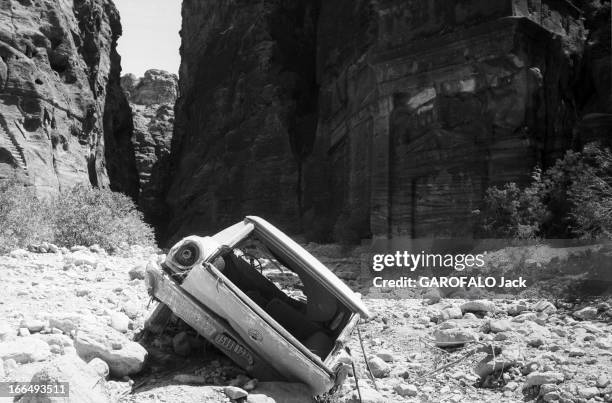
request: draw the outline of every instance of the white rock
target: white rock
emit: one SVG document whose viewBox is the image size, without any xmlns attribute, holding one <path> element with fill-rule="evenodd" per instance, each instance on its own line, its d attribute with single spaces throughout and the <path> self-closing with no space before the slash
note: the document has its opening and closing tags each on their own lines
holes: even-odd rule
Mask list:
<svg viewBox="0 0 612 403">
<path fill-rule="evenodd" d="M 0 359 L 5 360 L 12 359 L 21 364 L 39 361 L 42 361 L 50 357 L 51 352 L 48 344 L 38 338 L 31 336 L 30 336 L 17 339 L 13 341 L 4 342 L 0 343 Z"/>
<path fill-rule="evenodd" d="M 0 342 L 4 341 L 8 341 L 13 339 L 16 337 L 17 333 L 16 329 L 11 326 L 5 322 L 0 322 Z"/>
<path fill-rule="evenodd" d="M 125 333 L 129 330 L 130 318 L 123 313 L 119 312 L 110 312 L 110 326 L 116 330 L 120 332 Z"/>
<path fill-rule="evenodd" d="M 478 340 L 478 337 L 476 333 L 470 329 L 456 327 L 454 328 L 439 328 L 434 331 L 433 336 L 435 340 L 437 346 L 443 347 L 447 347 L 461 345 L 465 344 L 465 343 Z"/>
<path fill-rule="evenodd" d="M 88 366 L 93 369 L 93 371 L 101 377 L 105 379 L 108 377 L 110 372 L 109 367 L 107 363 L 101 359 L 96 357 L 89 361 Z"/>
<path fill-rule="evenodd" d="M 224 388 L 224 392 L 229 399 L 236 400 L 241 399 L 247 396 L 248 392 L 238 387 L 232 386 L 227 386 Z"/>
<path fill-rule="evenodd" d="M 462 309 L 457 306 L 453 306 L 444 309 L 440 312 L 439 317 L 440 320 L 458 319 L 462 318 L 463 315 L 461 310 Z"/>
<path fill-rule="evenodd" d="M 80 357 L 87 361 L 97 357 L 103 360 L 108 364 L 111 375 L 119 378 L 137 373 L 142 369 L 148 352 L 140 344 L 130 341 L 120 333 L 109 327 L 95 327 L 91 326 L 84 329 L 79 329 L 74 342 L 75 349 Z"/>
<path fill-rule="evenodd" d="M 493 319 L 489 321 L 489 327 L 491 332 L 493 333 L 497 333 L 510 331 L 512 330 L 512 326 L 510 321 L 501 319 L 493 320 Z"/>
</svg>

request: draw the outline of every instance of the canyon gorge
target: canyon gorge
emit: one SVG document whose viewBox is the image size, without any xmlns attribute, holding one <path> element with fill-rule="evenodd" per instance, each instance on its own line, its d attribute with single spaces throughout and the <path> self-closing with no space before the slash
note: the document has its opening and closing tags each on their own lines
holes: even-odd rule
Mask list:
<svg viewBox="0 0 612 403">
<path fill-rule="evenodd" d="M 473 237 L 474 212 L 480 208 L 486 188 L 512 181 L 525 184 L 535 166 L 548 167 L 566 151 L 596 139 L 611 146 L 612 110 L 610 71 L 610 3 L 597 0 L 402 1 L 394 0 L 277 1 L 184 0 L 180 76 L 150 69 L 142 79 L 122 74 L 116 43 L 121 34 L 120 17 L 111 0 L 0 0 L 0 181 L 14 178 L 35 187 L 40 194 L 52 194 L 78 183 L 107 187 L 131 195 L 165 241 L 194 233 L 211 233 L 249 214 L 260 215 L 289 232 L 302 233 L 315 240 L 409 237 Z"/>
</svg>

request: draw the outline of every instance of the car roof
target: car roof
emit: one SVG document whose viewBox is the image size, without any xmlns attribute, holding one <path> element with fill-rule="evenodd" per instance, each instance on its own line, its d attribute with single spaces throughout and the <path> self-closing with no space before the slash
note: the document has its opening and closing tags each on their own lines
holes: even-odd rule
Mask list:
<svg viewBox="0 0 612 403">
<path fill-rule="evenodd" d="M 247 216 L 244 220 L 214 235 L 213 238 L 222 245 L 234 247 L 253 232 L 277 257 L 286 262 L 297 266 L 307 273 L 321 285 L 341 301 L 350 309 L 365 318 L 369 317 L 370 313 L 358 294 L 354 292 L 341 280 L 316 258 L 288 236 L 264 219 L 256 216 Z"/>
</svg>

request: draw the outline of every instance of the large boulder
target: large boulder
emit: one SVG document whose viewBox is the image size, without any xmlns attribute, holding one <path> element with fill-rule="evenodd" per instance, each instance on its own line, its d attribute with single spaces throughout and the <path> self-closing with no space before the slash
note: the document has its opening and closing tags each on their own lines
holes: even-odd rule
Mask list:
<svg viewBox="0 0 612 403">
<path fill-rule="evenodd" d="M 79 329 L 74 340 L 74 345 L 78 355 L 86 361 L 89 361 L 96 357 L 101 359 L 107 363 L 112 376 L 121 377 L 137 373 L 142 370 L 147 354 L 146 349 L 141 345 L 128 339 L 122 334 L 110 327 L 97 326 L 99 327 L 90 326 L 83 329 Z"/>
<path fill-rule="evenodd" d="M 97 373 L 78 357 L 74 355 L 66 355 L 55 359 L 36 372 L 30 381 L 34 383 L 39 383 L 49 385 L 57 385 L 58 389 L 62 383 L 67 383 L 69 397 L 49 397 L 39 394 L 29 393 L 23 396 L 19 401 L 21 403 L 64 403 L 70 402 L 87 403 L 111 403 L 105 381 Z"/>
<path fill-rule="evenodd" d="M 4 342 L 0 343 L 0 359 L 5 360 L 12 359 L 21 364 L 45 360 L 51 356 L 51 352 L 49 346 L 45 341 L 33 336 L 28 336 L 26 337 L 21 337 L 12 341 Z"/>
</svg>

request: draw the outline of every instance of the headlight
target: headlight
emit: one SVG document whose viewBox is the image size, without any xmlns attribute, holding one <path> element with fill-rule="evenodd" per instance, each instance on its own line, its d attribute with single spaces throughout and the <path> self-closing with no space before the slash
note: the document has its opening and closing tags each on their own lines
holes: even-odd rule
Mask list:
<svg viewBox="0 0 612 403">
<path fill-rule="evenodd" d="M 191 267 L 197 262 L 200 257 L 200 251 L 199 247 L 197 243 L 193 241 L 188 241 L 181 245 L 174 255 L 174 259 L 177 264 L 184 267 Z"/>
</svg>

